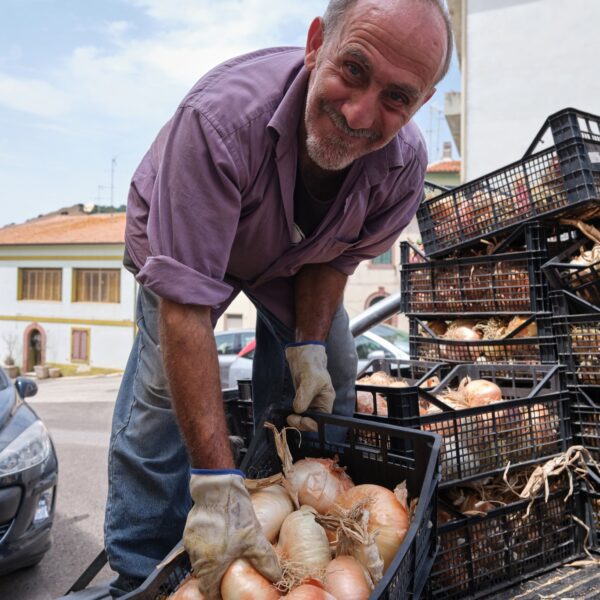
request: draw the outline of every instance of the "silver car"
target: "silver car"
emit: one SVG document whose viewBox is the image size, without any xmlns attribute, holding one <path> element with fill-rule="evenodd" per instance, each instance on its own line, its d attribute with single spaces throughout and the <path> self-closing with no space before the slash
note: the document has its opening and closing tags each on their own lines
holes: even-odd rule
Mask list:
<svg viewBox="0 0 600 600">
<path fill-rule="evenodd" d="M 372 360 L 386 358 L 409 359 L 407 349 L 402 349 L 399 344 L 405 344 L 405 334 L 390 326 L 384 325 L 378 325 L 356 337 L 355 341 L 358 357 L 358 373 Z M 230 364 L 226 387 L 232 388 L 237 387 L 237 381 L 243 379 L 250 379 L 252 375 L 252 362 L 254 355 L 255 344 L 249 343 Z M 394 339 L 395 343 L 373 332 L 379 329 L 385 335 Z"/>
</svg>

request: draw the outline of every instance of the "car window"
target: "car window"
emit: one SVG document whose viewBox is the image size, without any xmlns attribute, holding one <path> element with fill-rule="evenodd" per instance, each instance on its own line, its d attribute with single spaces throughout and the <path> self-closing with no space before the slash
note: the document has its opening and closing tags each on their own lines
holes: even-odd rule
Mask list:
<svg viewBox="0 0 600 600">
<path fill-rule="evenodd" d="M 407 341 L 407 335 L 403 332 L 395 328 L 384 324 L 380 324 L 373 327 L 370 331 L 379 336 L 385 339 L 401 349 L 406 345 Z"/>
<path fill-rule="evenodd" d="M 363 335 L 361 335 L 355 338 L 355 343 L 358 356 L 359 359 L 367 359 L 370 353 L 374 351 L 384 351 L 388 357 L 392 355 L 384 349 L 381 345 L 371 340 Z"/>
<path fill-rule="evenodd" d="M 249 342 L 251 342 L 255 337 L 255 332 L 251 331 L 247 332 L 242 332 L 241 335 L 241 345 L 243 349 Z"/>
<path fill-rule="evenodd" d="M 231 333 L 224 333 L 220 334 L 216 334 L 215 337 L 218 355 L 237 354 L 241 348 L 239 348 L 236 352 L 235 347 L 235 334 Z"/>
<path fill-rule="evenodd" d="M 251 360 L 255 359 L 254 358 L 255 353 L 255 349 L 252 350 L 248 352 L 248 353 L 244 355 L 244 358 Z"/>
</svg>

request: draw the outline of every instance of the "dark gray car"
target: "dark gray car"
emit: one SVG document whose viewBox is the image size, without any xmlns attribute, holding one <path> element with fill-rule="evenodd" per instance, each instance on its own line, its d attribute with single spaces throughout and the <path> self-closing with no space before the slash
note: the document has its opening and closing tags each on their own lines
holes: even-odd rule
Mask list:
<svg viewBox="0 0 600 600">
<path fill-rule="evenodd" d="M 0 575 L 38 563 L 50 547 L 51 541 L 50 533 L 54 514 L 58 469 L 57 459 L 52 442 L 44 424 L 24 400 L 37 393 L 37 384 L 32 380 L 17 377 L 14 385 L 0 368 Z"/>
</svg>

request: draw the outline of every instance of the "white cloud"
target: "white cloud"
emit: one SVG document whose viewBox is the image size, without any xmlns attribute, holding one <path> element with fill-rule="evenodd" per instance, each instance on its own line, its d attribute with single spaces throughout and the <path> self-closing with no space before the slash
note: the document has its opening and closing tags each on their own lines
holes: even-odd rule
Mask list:
<svg viewBox="0 0 600 600">
<path fill-rule="evenodd" d="M 72 101 L 70 95 L 56 88 L 52 83 L 36 79 L 16 78 L 0 73 L 0 104 L 9 108 L 42 117 L 56 117 L 66 114 L 71 107 Z"/>
<path fill-rule="evenodd" d="M 236 55 L 263 47 L 275 45 L 303 45 L 310 20 L 325 9 L 326 0 L 305 0 L 301 2 L 281 2 L 276 0 L 145 0 L 127 0 L 132 5 L 157 21 L 159 31 L 150 36 L 126 21 L 107 22 L 101 26 L 107 41 L 105 45 L 83 46 L 74 49 L 55 72 L 48 72 L 45 81 L 0 77 L 0 102 L 12 108 L 45 117 L 59 117 L 70 111 L 70 116 L 85 115 L 111 119 L 150 120 L 165 119 L 173 112 L 178 102 L 201 75 L 220 62 Z"/>
</svg>

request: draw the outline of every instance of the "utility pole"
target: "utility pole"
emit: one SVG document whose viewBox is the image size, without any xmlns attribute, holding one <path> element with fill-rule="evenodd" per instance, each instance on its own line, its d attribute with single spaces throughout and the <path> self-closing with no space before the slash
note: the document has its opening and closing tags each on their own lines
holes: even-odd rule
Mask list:
<svg viewBox="0 0 600 600">
<path fill-rule="evenodd" d="M 111 212 L 114 212 L 114 178 L 116 163 L 116 157 L 113 157 L 111 161 L 111 177 L 110 192 Z"/>
</svg>

